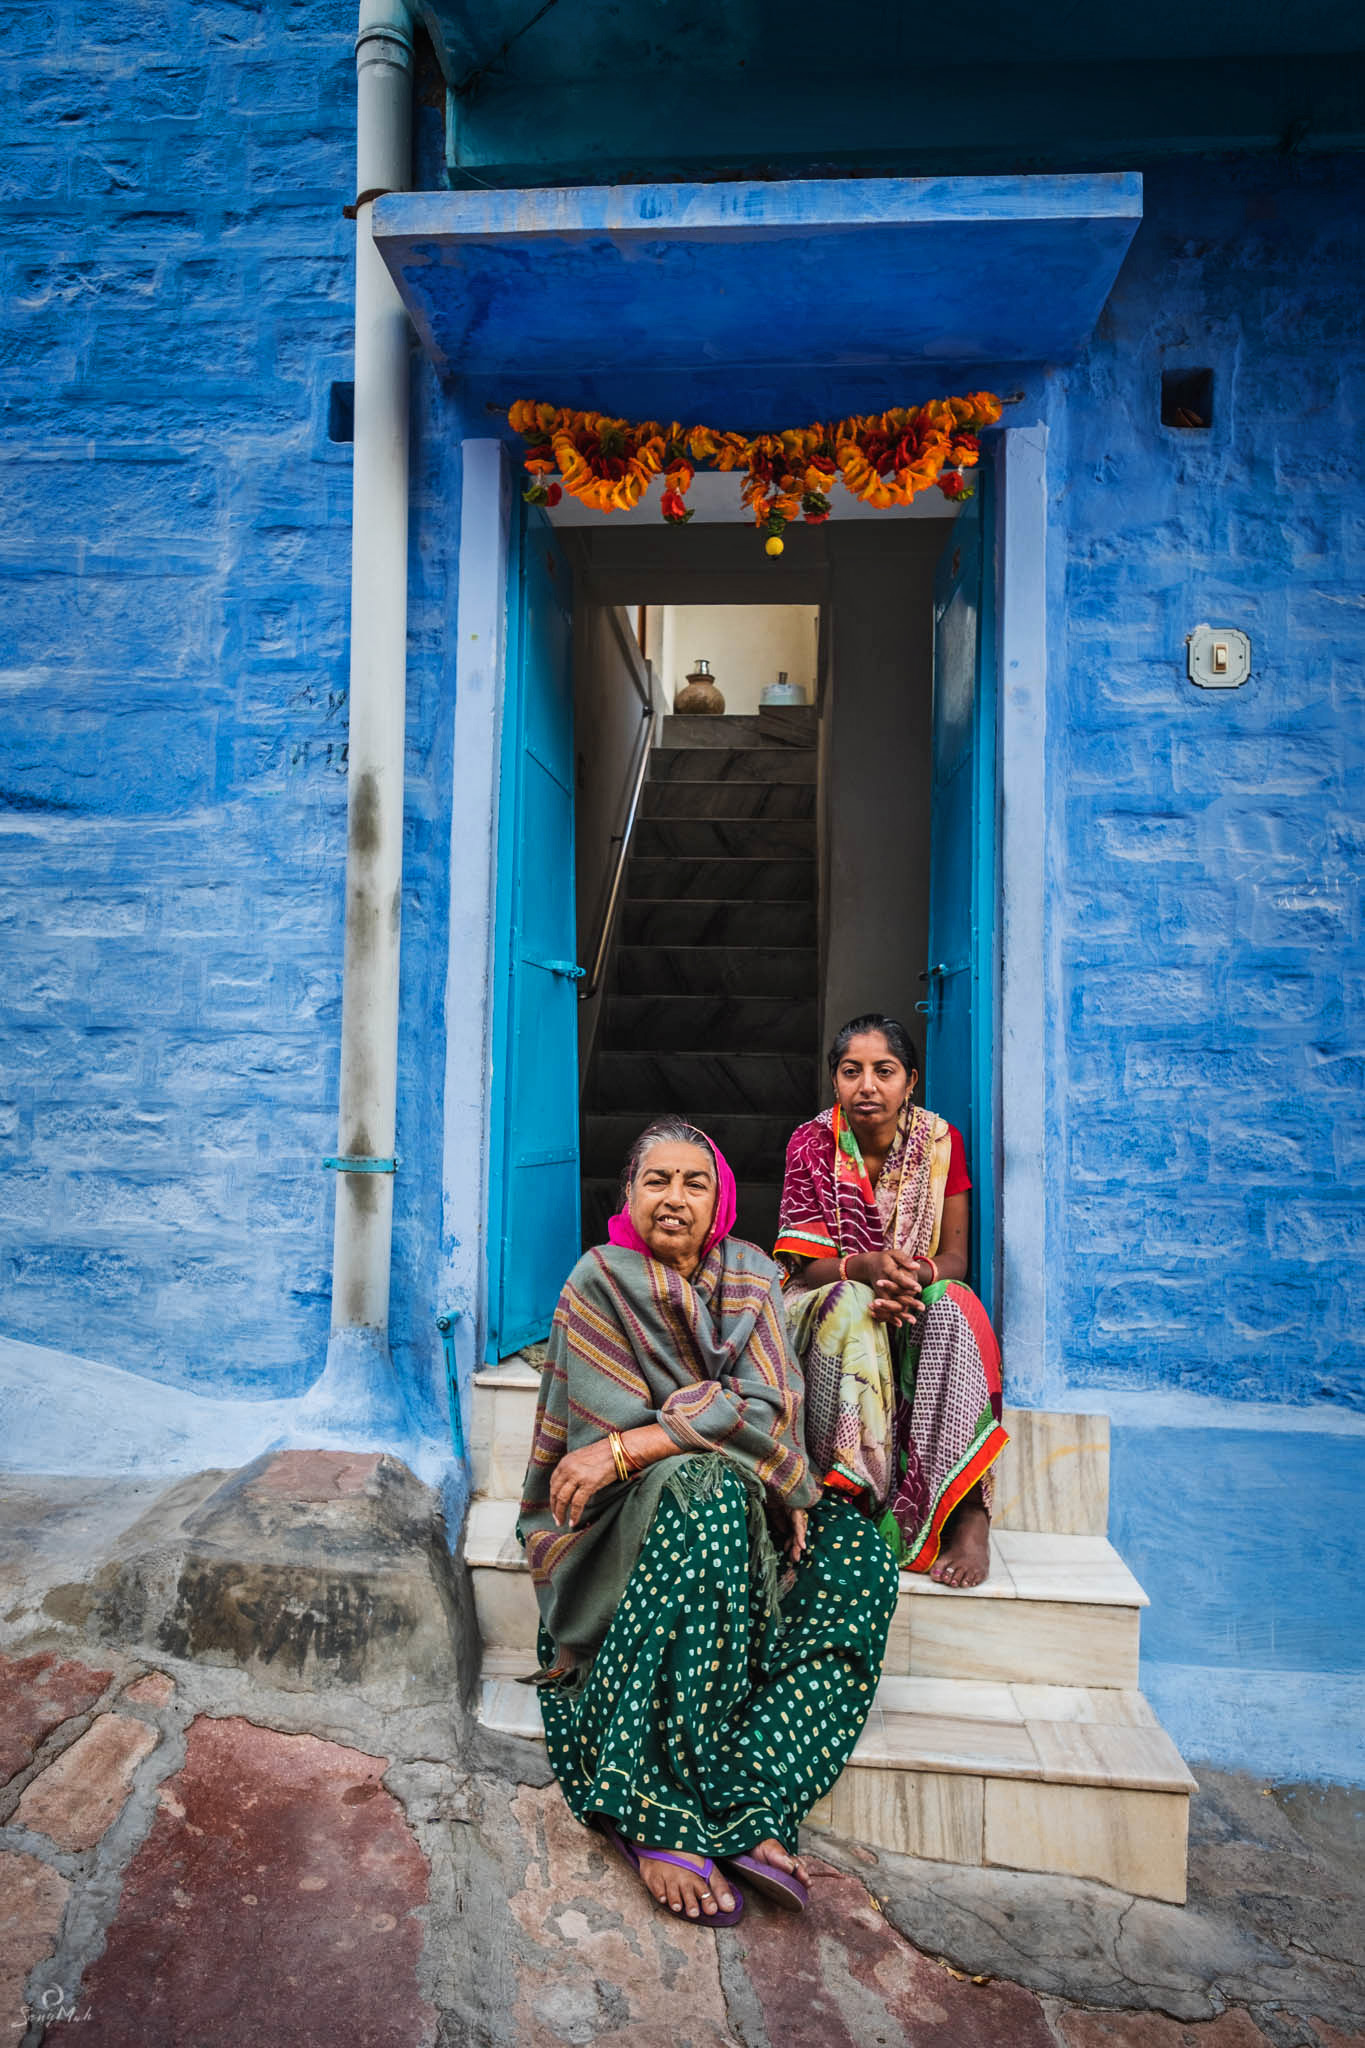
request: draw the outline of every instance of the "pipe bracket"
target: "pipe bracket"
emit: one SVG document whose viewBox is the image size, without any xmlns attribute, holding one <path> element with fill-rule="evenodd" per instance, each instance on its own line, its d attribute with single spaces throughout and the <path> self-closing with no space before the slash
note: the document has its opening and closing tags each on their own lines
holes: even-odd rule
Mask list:
<svg viewBox="0 0 1365 2048">
<path fill-rule="evenodd" d="M 462 1318 L 462 1311 L 457 1309 L 436 1315 L 436 1325 L 441 1337 L 446 1378 L 454 1453 L 457 1459 L 463 1461 L 467 1456 L 459 1386 L 459 1378 L 454 1339 L 455 1324 Z"/>
<path fill-rule="evenodd" d="M 383 1157 L 351 1156 L 329 1156 L 324 1156 L 321 1163 L 324 1169 L 347 1173 L 395 1173 L 401 1162 L 398 1155 Z"/>
<path fill-rule="evenodd" d="M 357 217 L 360 207 L 380 197 L 389 195 L 395 188 L 384 186 L 370 187 L 358 194 L 354 202 L 342 207 L 343 218 L 354 221 Z"/>
</svg>

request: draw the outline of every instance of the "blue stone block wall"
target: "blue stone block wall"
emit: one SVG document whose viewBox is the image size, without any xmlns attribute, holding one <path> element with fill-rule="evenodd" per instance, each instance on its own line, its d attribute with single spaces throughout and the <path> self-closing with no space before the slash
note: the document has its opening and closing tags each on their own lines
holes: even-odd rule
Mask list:
<svg viewBox="0 0 1365 2048">
<path fill-rule="evenodd" d="M 1065 1188 L 1053 1208 L 1052 1288 L 1066 1370 L 1096 1386 L 1150 1387 L 1365 1411 L 1364 1154 L 1360 857 L 1365 841 L 1365 467 L 1365 329 L 1360 309 L 1365 163 L 1341 160 L 1197 163 L 1148 174 L 1143 223 L 1086 360 L 1063 376 L 1050 457 L 1065 584 L 1052 632 L 1051 781 L 1059 1015 L 1049 1078 Z M 1253 677 L 1238 691 L 1203 691 L 1186 680 L 1184 635 L 1202 620 L 1250 632 Z M 1158 424 L 1161 371 L 1194 364 L 1214 370 L 1213 426 L 1193 433 Z"/>
<path fill-rule="evenodd" d="M 1170 1674 L 1208 1665 L 1237 1678 L 1220 1708 L 1204 1687 L 1148 1676 L 1155 1698 L 1193 1755 L 1349 1775 L 1343 1736 L 1303 1732 L 1325 1710 L 1322 1683 L 1303 1681 L 1301 1725 L 1272 1737 L 1303 1672 L 1349 1679 L 1357 1730 L 1365 1703 L 1365 1635 L 1354 1629 L 1362 1571 L 1358 1492 L 1365 1396 L 1365 1052 L 1361 861 L 1365 840 L 1365 329 L 1360 310 L 1365 161 L 1343 159 L 1197 161 L 1147 172 L 1144 221 L 1085 360 L 1053 378 L 1050 418 L 1052 596 L 1049 693 L 1050 939 L 1055 1010 L 1047 1059 L 1052 1138 L 1048 1269 L 1051 1397 L 1114 1411 L 1113 1535 L 1152 1595 L 1143 1650 Z M 1186 680 L 1184 636 L 1200 621 L 1243 628 L 1252 637 L 1252 680 L 1239 691 L 1202 691 Z M 1164 428 L 1158 420 L 1163 369 L 1211 367 L 1214 412 L 1207 432 Z M 1241 1403 L 1247 1428 L 1204 1426 L 1210 1400 Z"/>
<path fill-rule="evenodd" d="M 0 175 L 7 227 L 0 263 L 0 947 L 0 1330 L 182 1384 L 268 1396 L 297 1392 L 322 1370 L 329 1312 L 332 1188 L 320 1155 L 334 1149 L 344 855 L 351 448 L 328 441 L 329 384 L 351 378 L 354 124 L 354 1 L 201 0 L 122 8 L 68 1 L 13 12 L 0 27 L 5 119 Z M 400 1148 L 413 1161 L 397 1192 L 393 1336 L 402 1374 L 421 1386 L 440 1385 L 431 1319 L 439 1176 L 427 1155 L 441 1065 L 433 1021 L 444 971 L 444 871 L 437 782 L 449 776 L 449 711 L 441 693 L 449 574 L 445 463 L 431 378 L 417 370 Z"/>
</svg>

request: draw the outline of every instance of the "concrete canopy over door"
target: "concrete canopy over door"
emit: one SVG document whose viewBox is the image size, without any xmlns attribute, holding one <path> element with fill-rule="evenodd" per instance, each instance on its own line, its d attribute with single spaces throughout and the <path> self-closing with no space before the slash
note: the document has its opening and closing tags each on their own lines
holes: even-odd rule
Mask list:
<svg viewBox="0 0 1365 2048">
<path fill-rule="evenodd" d="M 521 395 L 684 420 L 727 408 L 723 425 L 790 425 L 778 408 L 794 403 L 801 419 L 941 394 L 943 367 L 1055 362 L 1071 359 L 1089 338 L 1141 218 L 1141 179 L 1132 173 L 1097 176 L 830 180 L 390 194 L 374 204 L 374 235 L 427 349 L 468 401 L 504 404 Z"/>
</svg>

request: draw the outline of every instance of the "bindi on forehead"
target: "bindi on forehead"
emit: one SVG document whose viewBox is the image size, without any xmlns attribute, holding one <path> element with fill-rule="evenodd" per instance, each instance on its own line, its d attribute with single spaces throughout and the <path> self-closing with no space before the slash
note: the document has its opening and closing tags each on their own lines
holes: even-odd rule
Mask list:
<svg viewBox="0 0 1365 2048">
<path fill-rule="evenodd" d="M 671 1173 L 681 1170 L 687 1177 L 703 1176 L 710 1181 L 716 1179 L 714 1161 L 698 1147 L 661 1140 L 647 1148 L 639 1162 L 636 1173 L 643 1174 L 648 1171 Z"/>
</svg>

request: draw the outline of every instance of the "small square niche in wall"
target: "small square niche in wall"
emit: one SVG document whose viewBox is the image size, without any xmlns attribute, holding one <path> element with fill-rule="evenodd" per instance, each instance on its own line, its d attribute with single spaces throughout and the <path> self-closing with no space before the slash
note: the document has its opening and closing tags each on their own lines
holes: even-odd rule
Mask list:
<svg viewBox="0 0 1365 2048">
<path fill-rule="evenodd" d="M 351 443 L 354 439 L 354 383 L 334 381 L 330 386 L 328 412 L 328 439 L 334 443 Z"/>
<path fill-rule="evenodd" d="M 1161 378 L 1161 425 L 1187 431 L 1208 429 L 1212 426 L 1213 398 L 1213 372 L 1211 367 L 1164 371 Z"/>
</svg>

